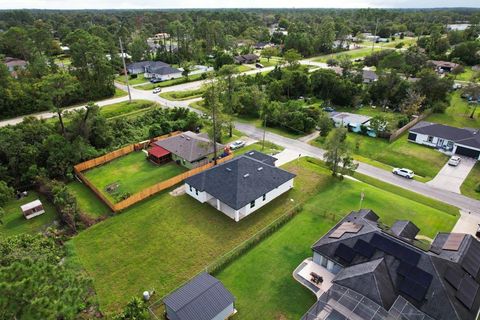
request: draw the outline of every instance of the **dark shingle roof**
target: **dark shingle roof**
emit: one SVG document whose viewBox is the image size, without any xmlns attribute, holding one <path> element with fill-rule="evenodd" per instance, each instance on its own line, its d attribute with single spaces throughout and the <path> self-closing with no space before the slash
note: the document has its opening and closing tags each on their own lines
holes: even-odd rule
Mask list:
<svg viewBox="0 0 480 320">
<path fill-rule="evenodd" d="M 214 152 L 213 143 L 208 139 L 189 131 L 161 140 L 155 142 L 155 144 L 188 161 L 191 162 L 202 159 Z M 217 143 L 217 149 L 218 151 L 222 150 L 224 146 Z"/>
<path fill-rule="evenodd" d="M 417 226 L 410 221 L 406 220 L 397 220 L 392 226 L 390 230 L 396 235 L 400 237 L 408 238 L 413 240 L 420 230 Z"/>
<path fill-rule="evenodd" d="M 146 69 L 147 72 L 150 73 L 162 75 L 166 75 L 170 74 L 181 73 L 181 70 L 174 68 L 171 67 L 167 65 L 168 66 L 147 66 Z"/>
<path fill-rule="evenodd" d="M 459 144 L 476 148 L 480 148 L 480 132 L 470 129 L 462 128 L 458 128 L 440 124 L 421 121 L 412 128 L 411 127 L 410 132 L 432 136 L 433 136 L 453 141 Z"/>
<path fill-rule="evenodd" d="M 223 285 L 220 281 L 207 273 L 204 272 L 194 278 L 186 284 L 168 296 L 163 300 L 166 306 L 173 310 L 180 320 L 211 320 L 236 300 L 233 296 Z"/>
<path fill-rule="evenodd" d="M 169 64 L 166 63 L 161 61 L 139 61 L 141 62 L 136 62 L 128 64 L 127 67 L 128 70 L 140 68 L 150 67 L 150 68 L 169 67 Z"/>
<path fill-rule="evenodd" d="M 295 177 L 295 175 L 286 171 L 268 164 L 244 155 L 238 157 L 195 175 L 186 179 L 185 182 L 189 185 L 200 191 L 205 191 L 237 211 L 252 201 L 269 192 Z"/>
<path fill-rule="evenodd" d="M 246 156 L 257 160 L 270 165 L 275 167 L 275 163 L 278 159 L 272 156 L 265 154 L 264 153 L 252 150 L 244 154 Z"/>
</svg>

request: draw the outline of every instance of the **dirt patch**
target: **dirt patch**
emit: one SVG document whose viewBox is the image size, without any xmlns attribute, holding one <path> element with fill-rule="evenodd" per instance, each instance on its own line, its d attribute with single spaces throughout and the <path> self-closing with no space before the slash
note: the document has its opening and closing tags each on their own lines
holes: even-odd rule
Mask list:
<svg viewBox="0 0 480 320">
<path fill-rule="evenodd" d="M 183 185 L 175 189 L 169 193 L 170 195 L 175 196 L 180 196 L 185 194 L 186 193 L 185 190 L 185 186 L 183 183 Z"/>
</svg>

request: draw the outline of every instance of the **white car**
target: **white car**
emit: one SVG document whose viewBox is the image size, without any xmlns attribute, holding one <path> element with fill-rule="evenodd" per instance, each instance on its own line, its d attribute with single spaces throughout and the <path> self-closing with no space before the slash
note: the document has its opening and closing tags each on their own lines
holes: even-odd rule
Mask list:
<svg viewBox="0 0 480 320">
<path fill-rule="evenodd" d="M 411 170 L 404 168 L 394 168 L 392 171 L 392 173 L 406 178 L 413 179 L 414 175 L 414 172 Z"/>
<path fill-rule="evenodd" d="M 161 92 L 161 88 L 156 88 L 153 90 L 153 94 L 157 94 Z"/>
<path fill-rule="evenodd" d="M 461 158 L 457 156 L 452 156 L 448 162 L 448 165 L 453 166 L 459 166 L 457 165 L 461 162 Z"/>
<path fill-rule="evenodd" d="M 244 147 L 246 143 L 244 142 L 246 141 L 238 140 L 230 144 L 230 148 L 233 150 L 238 149 Z"/>
</svg>

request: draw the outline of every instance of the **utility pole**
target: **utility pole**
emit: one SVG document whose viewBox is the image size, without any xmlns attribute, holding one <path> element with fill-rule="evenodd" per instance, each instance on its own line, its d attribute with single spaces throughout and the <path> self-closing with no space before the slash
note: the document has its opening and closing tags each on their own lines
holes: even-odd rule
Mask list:
<svg viewBox="0 0 480 320">
<path fill-rule="evenodd" d="M 213 135 L 213 139 L 214 159 L 214 164 L 216 167 L 217 163 L 217 154 L 216 135 L 216 113 L 217 103 L 216 98 L 215 85 L 212 78 L 212 95 L 213 93 L 212 102 L 212 107 Z"/>
<path fill-rule="evenodd" d="M 267 119 L 267 115 L 265 112 L 264 123 L 263 139 L 262 146 L 262 150 L 263 152 L 265 147 L 266 131 L 266 125 Z"/>
<path fill-rule="evenodd" d="M 374 35 L 372 42 L 372 54 L 374 51 L 374 47 L 376 39 L 378 26 L 378 19 L 377 17 L 376 23 Z"/>
<path fill-rule="evenodd" d="M 128 76 L 126 66 L 125 59 L 121 37 L 119 37 L 119 42 L 120 46 L 121 54 L 123 65 L 125 77 L 126 84 L 129 98 L 129 102 L 132 102 L 131 94 L 129 85 L 128 80 Z"/>
</svg>

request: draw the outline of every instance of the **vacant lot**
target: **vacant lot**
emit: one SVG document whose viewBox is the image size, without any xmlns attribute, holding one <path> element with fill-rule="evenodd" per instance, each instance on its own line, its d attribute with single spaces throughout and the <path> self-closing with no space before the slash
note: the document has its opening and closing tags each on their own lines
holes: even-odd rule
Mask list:
<svg viewBox="0 0 480 320">
<path fill-rule="evenodd" d="M 451 95 L 451 99 L 449 107 L 445 111 L 444 113 L 435 113 L 428 117 L 426 121 L 439 123 L 456 127 L 480 128 L 480 107 L 477 107 L 476 113 L 474 115 L 473 119 L 470 117 L 474 109 L 474 105 L 470 104 L 464 99 L 461 98 L 461 93 L 457 91 Z"/>
<path fill-rule="evenodd" d="M 474 198 L 480 200 L 480 189 L 479 192 L 475 191 L 477 187 L 480 188 L 480 162 L 477 162 L 476 164 L 469 174 L 466 179 L 461 186 L 461 193 L 472 198 Z"/>
<path fill-rule="evenodd" d="M 271 236 L 229 266 L 217 275 L 236 298 L 236 306 L 238 313 L 235 319 L 299 319 L 315 301 L 313 294 L 293 279 L 292 272 L 303 260 L 312 255 L 310 246 L 324 234 L 344 215 L 359 208 L 360 192 L 366 192 L 362 208 L 372 208 L 380 216 L 383 222 L 390 224 L 397 219 L 410 219 L 420 227 L 420 233 L 432 237 L 439 231 L 451 231 L 458 217 L 436 209 L 431 208 L 415 201 L 415 195 L 409 194 L 410 199 L 389 192 L 388 187 L 380 189 L 365 183 L 348 180 L 334 181 L 325 170 L 302 159 L 302 165 L 318 179 L 321 190 L 304 204 L 304 209 L 296 217 Z M 443 203 L 437 202 L 438 207 L 442 207 Z M 394 209 L 391 203 L 395 203 Z"/>
<path fill-rule="evenodd" d="M 423 146 L 408 142 L 406 135 L 403 135 L 395 141 L 390 143 L 385 139 L 368 137 L 357 133 L 348 133 L 347 140 L 350 146 L 350 150 L 354 153 L 354 157 L 358 160 L 364 162 L 389 170 L 393 167 L 405 167 L 413 170 L 415 174 L 421 176 L 421 181 L 426 181 L 432 179 L 444 165 L 449 158 L 445 155 L 433 149 Z M 322 148 L 326 138 L 321 137 L 311 143 Z"/>
<path fill-rule="evenodd" d="M 67 185 L 68 190 L 76 197 L 77 201 L 77 205 L 81 212 L 93 218 L 97 218 L 101 216 L 108 215 L 111 211 L 107 205 L 103 202 L 99 200 L 97 196 L 86 186 L 84 184 L 77 181 L 73 181 Z"/>
<path fill-rule="evenodd" d="M 314 194 L 321 183 L 320 176 L 301 166 L 291 165 L 287 168 L 298 175 L 295 183 L 296 187 L 286 194 L 276 199 L 250 216 L 237 223 L 207 204 L 202 204 L 187 195 L 173 197 L 166 191 L 152 197 L 126 210 L 122 214 L 115 216 L 84 231 L 70 241 L 76 259 L 82 263 L 86 270 L 93 278 L 101 309 L 105 311 L 119 310 L 133 295 L 139 295 L 145 290 L 155 289 L 156 293 L 154 300 L 158 299 L 177 287 L 203 269 L 222 255 L 249 238 L 284 213 L 295 204 L 303 202 Z"/>
<path fill-rule="evenodd" d="M 184 83 L 196 81 L 203 79 L 207 75 L 201 74 L 196 74 L 188 76 L 188 80 L 186 77 L 182 77 L 170 80 L 163 81 L 158 83 L 150 83 L 138 86 L 136 88 L 143 90 L 151 90 L 157 87 L 164 87 L 171 86 Z"/>
<path fill-rule="evenodd" d="M 235 156 L 242 155 L 250 151 L 257 151 L 262 152 L 266 154 L 273 155 L 282 151 L 283 151 L 284 148 L 277 145 L 268 141 L 265 141 L 265 144 L 263 149 L 263 144 L 260 140 L 259 142 L 254 143 L 245 147 L 235 150 L 234 149 Z"/>
<path fill-rule="evenodd" d="M 119 116 L 123 116 L 127 115 L 136 114 L 140 112 L 144 112 L 153 107 L 157 105 L 156 103 L 146 100 L 132 100 L 132 102 L 126 101 L 118 103 L 105 106 L 100 109 L 100 113 L 107 118 L 114 118 Z"/>
<path fill-rule="evenodd" d="M 190 90 L 176 91 L 172 91 L 168 92 L 160 93 L 160 96 L 166 99 L 176 101 L 188 100 L 201 97 L 204 94 L 205 90 L 204 88 L 200 88 L 198 89 Z"/>
<path fill-rule="evenodd" d="M 122 195 L 130 194 L 131 195 L 155 184 L 173 177 L 187 170 L 187 169 L 173 162 L 161 165 L 156 165 L 147 160 L 145 152 L 137 151 L 116 159 L 106 164 L 84 172 L 87 179 L 91 182 L 110 200 L 115 203 L 119 201 Z M 112 193 L 107 192 L 105 188 L 113 184 L 118 184 L 118 188 Z"/>
<path fill-rule="evenodd" d="M 144 74 L 139 74 L 133 77 L 130 74 L 128 77 L 128 81 L 129 85 L 135 85 L 144 83 L 150 81 L 144 77 Z M 123 84 L 126 84 L 125 75 L 121 74 L 122 75 L 118 75 L 114 80 Z"/>
<path fill-rule="evenodd" d="M 19 200 L 12 200 L 4 207 L 5 213 L 2 219 L 3 224 L 0 224 L 0 237 L 6 236 L 10 236 L 25 233 L 33 234 L 44 230 L 53 223 L 56 218 L 56 212 L 53 206 L 42 196 L 33 191 L 29 191 L 29 195 L 26 197 Z M 39 198 L 42 202 L 46 213 L 28 220 L 25 219 L 20 208 L 20 206 L 35 200 Z"/>
<path fill-rule="evenodd" d="M 375 44 L 375 48 L 372 52 L 372 50 L 371 46 L 342 52 L 325 55 L 313 58 L 312 60 L 315 62 L 321 62 L 325 63 L 326 62 L 330 59 L 337 59 L 342 56 L 346 56 L 351 59 L 355 59 L 362 58 L 369 55 L 373 52 L 384 50 L 385 49 L 376 45 Z"/>
</svg>

